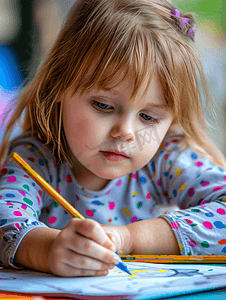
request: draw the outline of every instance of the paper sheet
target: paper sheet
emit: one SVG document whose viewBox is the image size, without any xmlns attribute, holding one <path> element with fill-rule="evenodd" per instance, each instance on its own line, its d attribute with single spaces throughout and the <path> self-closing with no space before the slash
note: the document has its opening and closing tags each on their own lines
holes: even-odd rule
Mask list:
<svg viewBox="0 0 226 300">
<path fill-rule="evenodd" d="M 108 276 L 104 277 L 88 277 L 66 278 L 59 277 L 49 274 L 27 270 L 16 270 L 8 269 L 0 270 L 0 290 L 3 291 L 49 295 L 58 296 L 56 295 L 68 296 L 80 299 L 88 299 L 88 296 L 94 296 L 90 299 L 100 299 L 101 296 L 107 296 L 109 300 L 113 296 L 118 296 L 111 299 L 123 299 L 126 295 L 128 299 L 141 299 L 143 295 L 148 295 L 149 299 L 154 299 L 185 294 L 200 291 L 213 289 L 222 287 L 226 287 L 226 266 L 190 264 L 158 264 L 134 262 L 126 262 L 128 268 L 132 274 L 130 277 L 127 273 L 121 271 L 116 267 L 110 271 Z"/>
</svg>

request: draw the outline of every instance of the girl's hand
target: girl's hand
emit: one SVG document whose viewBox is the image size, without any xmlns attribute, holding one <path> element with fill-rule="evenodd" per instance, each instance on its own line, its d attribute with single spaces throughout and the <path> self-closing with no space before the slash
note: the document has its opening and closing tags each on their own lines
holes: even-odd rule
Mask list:
<svg viewBox="0 0 226 300">
<path fill-rule="evenodd" d="M 116 247 L 107 235 L 101 225 L 95 221 L 88 219 L 84 220 L 73 218 L 68 224 L 56 237 L 51 248 L 49 256 L 49 265 L 52 273 L 56 275 L 69 277 L 80 276 L 104 276 L 108 274 L 108 270 L 113 268 L 119 262 L 117 256 L 114 252 L 116 251 Z"/>
<path fill-rule="evenodd" d="M 101 224 L 101 225 L 105 232 L 114 244 L 116 247 L 117 252 L 120 254 L 124 254 L 126 255 L 131 253 L 132 249 L 131 237 L 130 232 L 126 226 L 117 226 L 105 225 Z"/>
</svg>

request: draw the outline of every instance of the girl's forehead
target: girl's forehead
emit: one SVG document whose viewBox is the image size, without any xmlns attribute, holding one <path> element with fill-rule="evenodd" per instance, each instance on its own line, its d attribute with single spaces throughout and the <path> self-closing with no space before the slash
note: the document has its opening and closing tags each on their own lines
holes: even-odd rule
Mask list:
<svg viewBox="0 0 226 300">
<path fill-rule="evenodd" d="M 110 85 L 106 87 L 99 87 L 98 84 L 89 89 L 85 90 L 85 93 L 88 94 L 104 96 L 104 97 L 122 100 L 129 100 L 135 104 L 141 104 L 145 105 L 150 103 L 158 105 L 166 106 L 167 107 L 162 88 L 157 76 L 152 76 L 150 83 L 147 77 L 139 87 L 135 96 L 131 97 L 133 92 L 134 86 L 134 82 L 130 77 L 126 77 L 120 81 L 116 79 L 114 84 Z"/>
</svg>

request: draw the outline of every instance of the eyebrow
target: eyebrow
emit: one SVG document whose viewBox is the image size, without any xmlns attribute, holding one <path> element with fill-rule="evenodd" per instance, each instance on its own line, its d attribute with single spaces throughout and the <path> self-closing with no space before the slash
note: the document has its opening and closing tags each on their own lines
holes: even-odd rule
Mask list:
<svg viewBox="0 0 226 300">
<path fill-rule="evenodd" d="M 144 106 L 146 107 L 157 108 L 167 110 L 170 108 L 165 104 L 156 104 L 148 103 Z"/>
<path fill-rule="evenodd" d="M 168 108 L 167 104 L 162 104 L 146 103 L 148 104 L 144 104 L 144 107 L 156 108 L 158 109 L 165 110 L 169 110 L 169 106 Z M 92 97 L 95 97 L 93 98 L 102 99 L 109 99 L 109 97 L 102 95 L 96 95 Z M 114 93 L 109 92 L 113 95 L 114 97 Z M 121 93 L 117 93 L 118 95 Z"/>
</svg>

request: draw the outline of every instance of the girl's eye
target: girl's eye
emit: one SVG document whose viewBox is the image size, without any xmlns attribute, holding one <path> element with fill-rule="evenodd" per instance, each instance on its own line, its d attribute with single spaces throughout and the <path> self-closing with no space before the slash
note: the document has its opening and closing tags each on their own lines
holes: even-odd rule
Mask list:
<svg viewBox="0 0 226 300">
<path fill-rule="evenodd" d="M 107 108 L 110 109 L 108 108 L 113 106 L 111 106 L 106 104 L 93 100 L 92 103 L 95 107 L 96 108 L 102 110 L 106 110 Z"/>
<path fill-rule="evenodd" d="M 141 113 L 142 116 L 144 120 L 151 123 L 158 124 L 159 123 L 159 119 L 156 119 L 143 113 Z"/>
<path fill-rule="evenodd" d="M 100 111 L 103 110 L 111 109 L 114 108 L 110 105 L 105 104 L 94 100 L 91 101 L 92 104 L 95 108 L 96 109 Z M 154 124 L 158 124 L 159 122 L 159 120 L 147 115 L 143 113 L 141 113 L 142 117 L 146 122 Z"/>
</svg>

